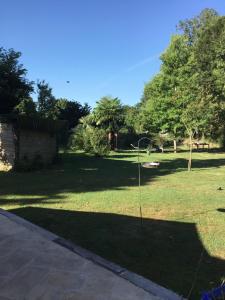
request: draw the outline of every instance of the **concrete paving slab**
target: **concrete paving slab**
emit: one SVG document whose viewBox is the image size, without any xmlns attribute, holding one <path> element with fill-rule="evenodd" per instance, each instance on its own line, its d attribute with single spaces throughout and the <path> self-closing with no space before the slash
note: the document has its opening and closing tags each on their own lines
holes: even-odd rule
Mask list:
<svg viewBox="0 0 225 300">
<path fill-rule="evenodd" d="M 46 299 L 59 300 L 122 300 L 157 300 L 161 299 L 176 300 L 181 299 L 181 297 L 169 290 L 162 288 L 162 294 L 159 286 L 137 275 L 99 257 L 94 254 L 75 245 L 68 246 L 67 242 L 59 237 L 24 220 L 0 209 L 0 300 L 42 300 Z M 67 243 L 67 247 L 61 245 Z M 151 292 L 151 285 L 153 289 Z"/>
</svg>

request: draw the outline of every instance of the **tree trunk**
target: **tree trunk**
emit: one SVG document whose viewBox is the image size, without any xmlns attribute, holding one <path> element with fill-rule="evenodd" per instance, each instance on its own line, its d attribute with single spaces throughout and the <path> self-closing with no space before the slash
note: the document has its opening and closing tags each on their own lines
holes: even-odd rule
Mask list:
<svg viewBox="0 0 225 300">
<path fill-rule="evenodd" d="M 177 153 L 177 143 L 176 139 L 173 140 L 174 146 L 174 153 Z"/>
<path fill-rule="evenodd" d="M 118 133 L 115 133 L 115 151 L 119 150 L 118 149 Z"/>
<path fill-rule="evenodd" d="M 115 149 L 115 145 L 114 140 L 115 139 L 114 132 L 109 132 L 108 137 L 108 142 L 110 146 L 110 150 L 114 150 Z"/>
<path fill-rule="evenodd" d="M 189 148 L 190 146 L 189 150 L 189 154 L 188 167 L 188 171 L 191 171 L 192 163 L 192 135 L 190 135 L 189 140 Z"/>
</svg>

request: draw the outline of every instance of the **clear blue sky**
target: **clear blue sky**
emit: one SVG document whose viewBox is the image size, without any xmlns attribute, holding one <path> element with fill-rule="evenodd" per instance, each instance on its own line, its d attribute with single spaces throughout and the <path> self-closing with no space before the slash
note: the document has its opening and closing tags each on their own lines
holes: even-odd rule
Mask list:
<svg viewBox="0 0 225 300">
<path fill-rule="evenodd" d="M 0 28 L 0 46 L 17 50 L 22 52 L 21 61 L 28 70 L 28 78 L 32 80 L 44 79 L 52 86 L 55 97 L 63 97 L 89 103 L 92 107 L 101 96 L 108 95 L 119 97 L 125 104 L 134 104 L 139 101 L 143 91 L 144 84 L 159 70 L 160 62 L 158 57 L 167 46 L 171 35 L 176 32 L 176 26 L 179 21 L 197 15 L 203 8 L 214 8 L 221 14 L 225 14 L 225 0 L 108 0 L 14 0 L 9 1 L 0 0 L 1 7 Z M 68 79 L 70 83 L 66 83 Z"/>
</svg>

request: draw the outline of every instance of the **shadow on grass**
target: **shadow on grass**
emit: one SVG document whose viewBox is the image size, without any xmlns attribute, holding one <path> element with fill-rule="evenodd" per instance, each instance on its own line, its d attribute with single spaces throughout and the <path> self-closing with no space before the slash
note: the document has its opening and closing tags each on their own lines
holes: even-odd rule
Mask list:
<svg viewBox="0 0 225 300">
<path fill-rule="evenodd" d="M 194 223 L 177 222 L 153 219 L 143 219 L 143 230 L 140 226 L 140 219 L 136 217 L 122 215 L 72 211 L 28 207 L 24 208 L 14 209 L 10 211 L 55 233 L 92 251 L 99 255 L 116 263 L 153 281 L 177 292 L 186 297 L 191 287 L 196 274 L 196 269 L 203 250 L 203 259 L 201 263 L 194 290 L 190 299 L 200 299 L 200 293 L 220 285 L 222 278 L 225 274 L 225 261 L 209 255 L 203 245 L 197 231 L 196 224 Z"/>
<path fill-rule="evenodd" d="M 4 198 L 0 198 L 0 206 L 9 205 L 30 205 L 40 203 L 38 204 L 43 203 L 43 204 L 47 203 L 56 204 L 60 202 L 64 197 L 58 195 L 51 198 L 52 197 L 41 197 L 23 198 L 25 197 L 19 198 L 10 199 Z"/>
<path fill-rule="evenodd" d="M 138 153 L 137 151 L 136 154 L 131 154 L 127 153 L 127 154 L 123 152 L 119 152 L 123 154 L 114 154 L 110 155 L 110 158 L 117 159 L 117 158 L 120 159 L 129 158 L 133 158 L 134 161 L 137 161 Z"/>
<path fill-rule="evenodd" d="M 192 159 L 192 170 L 201 168 L 202 169 L 214 168 L 218 168 L 222 166 L 225 166 L 225 159 Z M 165 170 L 171 170 L 171 174 L 172 173 L 177 170 L 182 169 L 182 171 L 185 170 L 187 170 L 187 159 L 182 158 L 178 158 L 180 159 L 166 160 L 167 159 L 162 160 L 160 167 L 164 169 Z"/>
<path fill-rule="evenodd" d="M 131 157 L 132 161 L 120 159 L 116 159 L 117 157 L 98 158 L 82 154 L 72 153 L 67 153 L 62 155 L 63 161 L 62 163 L 49 169 L 25 173 L 9 172 L 0 172 L 0 206 L 8 205 L 10 201 L 15 204 L 31 204 L 39 201 L 57 201 L 63 198 L 62 193 L 75 193 L 125 189 L 126 187 L 137 186 L 138 179 L 136 174 L 138 173 L 136 160 L 133 155 L 123 154 L 121 155 L 117 154 L 119 158 L 124 158 L 124 156 Z M 161 160 L 160 168 L 154 169 L 141 169 L 141 184 L 144 185 L 151 183 L 155 178 L 186 170 L 187 166 L 187 161 L 181 157 L 173 160 Z M 207 159 L 203 160 L 193 160 L 193 168 L 213 168 L 225 165 L 225 159 Z M 6 196 L 12 198 L 14 195 L 20 195 L 21 200 L 15 198 L 15 202 L 6 198 Z M 27 200 L 22 198 L 24 195 L 33 197 Z"/>
</svg>

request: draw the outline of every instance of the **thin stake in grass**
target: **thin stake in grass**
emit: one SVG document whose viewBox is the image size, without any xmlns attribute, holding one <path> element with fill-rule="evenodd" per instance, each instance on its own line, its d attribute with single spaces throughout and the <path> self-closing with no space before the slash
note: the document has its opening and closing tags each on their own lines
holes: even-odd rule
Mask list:
<svg viewBox="0 0 225 300">
<path fill-rule="evenodd" d="M 151 142 L 151 140 L 150 139 L 146 137 L 143 137 L 138 140 L 138 179 L 139 195 L 139 208 L 140 212 L 141 226 L 143 229 L 143 217 L 142 213 L 141 196 L 141 171 L 140 154 L 140 142 L 144 140 L 147 140 Z"/>
</svg>

